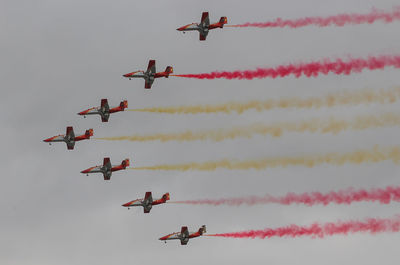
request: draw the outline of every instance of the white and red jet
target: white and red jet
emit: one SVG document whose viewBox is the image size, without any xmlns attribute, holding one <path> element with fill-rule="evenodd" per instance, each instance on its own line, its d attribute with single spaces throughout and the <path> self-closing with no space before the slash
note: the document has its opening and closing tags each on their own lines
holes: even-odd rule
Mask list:
<svg viewBox="0 0 400 265">
<path fill-rule="evenodd" d="M 194 232 L 189 232 L 187 227 L 185 226 L 182 227 L 180 232 L 173 233 L 160 238 L 158 239 L 165 242 L 168 240 L 179 240 L 181 241 L 181 245 L 186 245 L 188 242 L 190 238 L 200 237 L 201 236 L 205 233 L 206 233 L 206 227 L 204 224 L 198 231 Z"/>
<path fill-rule="evenodd" d="M 93 129 L 90 129 L 86 130 L 85 134 L 79 136 L 75 136 L 72 125 L 66 128 L 66 134 L 64 135 L 60 135 L 48 138 L 42 141 L 49 143 L 51 145 L 52 142 L 65 142 L 68 150 L 73 150 L 75 145 L 75 142 L 87 139 L 90 139 L 91 136 L 93 136 Z"/>
<path fill-rule="evenodd" d="M 128 78 L 131 80 L 131 78 L 143 78 L 145 81 L 145 87 L 146 89 L 150 89 L 155 79 L 163 77 L 168 78 L 171 73 L 172 75 L 173 71 L 173 70 L 172 66 L 167 66 L 165 71 L 163 72 L 158 72 L 157 74 L 156 69 L 155 60 L 150 60 L 148 66 L 147 71 L 139 71 L 128 73 L 123 75 L 123 77 Z"/>
<path fill-rule="evenodd" d="M 82 115 L 82 116 L 86 117 L 86 115 L 93 115 L 97 114 L 101 116 L 102 123 L 103 122 L 108 122 L 111 113 L 113 113 L 123 111 L 128 107 L 128 103 L 127 100 L 122 101 L 119 106 L 111 108 L 109 107 L 107 99 L 103 99 L 102 98 L 100 107 L 94 107 L 78 113 L 78 115 Z"/>
<path fill-rule="evenodd" d="M 165 193 L 160 199 L 154 200 L 153 200 L 151 192 L 146 192 L 144 198 L 131 201 L 122 205 L 124 207 L 132 207 L 139 206 L 143 206 L 144 212 L 145 213 L 149 213 L 152 208 L 153 205 L 157 205 L 165 203 L 169 200 L 170 200 L 170 196 L 169 193 Z"/>
<path fill-rule="evenodd" d="M 181 27 L 176 30 L 181 31 L 185 34 L 185 31 L 199 31 L 200 35 L 199 37 L 201 41 L 202 41 L 206 40 L 209 30 L 217 28 L 223 28 L 225 23 L 226 25 L 227 23 L 227 17 L 221 17 L 219 21 L 215 23 L 211 24 L 210 23 L 209 16 L 208 12 L 203 12 L 200 24 L 196 23 L 189 24 Z"/>
<path fill-rule="evenodd" d="M 84 174 L 95 173 L 102 173 L 104 177 L 104 180 L 110 180 L 113 171 L 125 170 L 130 164 L 129 159 L 124 159 L 120 165 L 112 165 L 110 161 L 110 158 L 106 157 L 105 159 L 104 157 L 103 165 L 101 166 L 95 166 L 82 171 L 80 172 Z"/>
</svg>

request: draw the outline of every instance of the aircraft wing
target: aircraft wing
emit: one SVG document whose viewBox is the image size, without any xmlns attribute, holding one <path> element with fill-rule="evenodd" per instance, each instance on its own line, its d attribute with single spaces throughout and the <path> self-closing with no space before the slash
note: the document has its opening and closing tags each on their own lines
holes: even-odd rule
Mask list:
<svg viewBox="0 0 400 265">
<path fill-rule="evenodd" d="M 112 163 L 111 165 L 110 159 L 111 158 L 107 157 L 105 159 L 104 157 L 103 163 L 103 167 L 106 168 L 111 169 L 112 167 Z"/>
<path fill-rule="evenodd" d="M 188 243 L 189 239 L 189 232 L 187 227 L 185 226 L 181 228 L 180 238 L 181 242 L 181 245 L 186 245 Z"/>
<path fill-rule="evenodd" d="M 144 202 L 151 203 L 153 202 L 152 193 L 150 192 L 146 192 L 144 200 Z"/>
<path fill-rule="evenodd" d="M 72 126 L 69 126 L 68 128 L 67 126 L 66 133 L 67 138 L 74 139 L 75 137 L 74 131 Z"/>
<path fill-rule="evenodd" d="M 202 15 L 201 21 L 201 25 L 206 28 L 207 26 L 207 29 L 210 24 L 209 17 L 209 13 L 207 12 L 203 12 Z"/>
<path fill-rule="evenodd" d="M 208 31 L 204 32 L 200 32 L 199 37 L 199 38 L 201 41 L 205 41 L 207 37 L 208 33 Z"/>
<path fill-rule="evenodd" d="M 111 174 L 105 173 L 102 175 L 104 176 L 104 180 L 110 180 L 111 178 Z"/>
<path fill-rule="evenodd" d="M 75 142 L 74 141 L 72 142 L 66 142 L 67 146 L 68 151 L 69 150 L 73 150 L 74 148 Z"/>
<path fill-rule="evenodd" d="M 143 201 L 144 209 L 144 213 L 149 213 L 152 207 L 153 200 L 152 195 L 152 193 L 150 192 L 146 192 L 145 197 Z"/>
<path fill-rule="evenodd" d="M 109 106 L 108 101 L 107 99 L 102 99 L 101 102 L 101 107 L 105 112 L 109 112 L 109 108 L 110 110 Z"/>
<path fill-rule="evenodd" d="M 101 115 L 102 122 L 108 122 L 109 117 L 110 113 L 110 109 L 108 104 L 108 100 L 107 99 L 103 99 L 101 100 L 101 104 L 100 108 L 102 112 Z"/>
<path fill-rule="evenodd" d="M 148 66 L 147 71 L 145 72 L 149 73 L 154 74 L 156 73 L 156 69 L 155 60 L 150 60 Z"/>
<path fill-rule="evenodd" d="M 152 80 L 146 80 L 145 83 L 145 89 L 150 89 L 154 81 L 154 79 Z"/>
</svg>

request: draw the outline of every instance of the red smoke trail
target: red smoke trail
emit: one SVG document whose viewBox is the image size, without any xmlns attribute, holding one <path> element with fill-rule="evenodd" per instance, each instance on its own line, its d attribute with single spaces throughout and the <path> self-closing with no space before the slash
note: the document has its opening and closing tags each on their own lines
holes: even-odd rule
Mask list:
<svg viewBox="0 0 400 265">
<path fill-rule="evenodd" d="M 373 56 L 366 58 L 362 58 L 350 59 L 346 61 L 339 59 L 332 61 L 328 59 L 306 63 L 283 65 L 275 67 L 265 68 L 258 68 L 255 70 L 247 70 L 227 71 L 196 74 L 173 75 L 180 77 L 202 79 L 218 79 L 222 78 L 229 79 L 245 79 L 250 80 L 256 78 L 271 78 L 284 77 L 292 75 L 298 78 L 303 75 L 310 77 L 315 77 L 321 74 L 325 75 L 332 73 L 339 75 L 349 75 L 352 73 L 358 73 L 365 69 L 373 70 L 382 69 L 391 66 L 396 68 L 400 68 L 400 55 L 394 56 Z"/>
<path fill-rule="evenodd" d="M 322 238 L 326 236 L 339 235 L 344 235 L 356 233 L 367 232 L 373 234 L 387 232 L 399 232 L 400 228 L 400 216 L 386 219 L 380 219 L 370 218 L 363 221 L 349 221 L 343 222 L 341 221 L 322 224 L 315 223 L 309 226 L 300 226 L 293 224 L 286 227 L 281 227 L 273 229 L 272 228 L 268 228 L 261 230 L 252 230 L 240 232 L 213 234 L 207 236 L 238 238 L 260 238 L 262 239 L 274 237 L 291 237 L 310 236 L 313 238 L 317 237 Z"/>
<path fill-rule="evenodd" d="M 369 190 L 355 190 L 352 188 L 335 192 L 334 191 L 324 194 L 317 192 L 299 194 L 289 193 L 285 196 L 281 197 L 276 197 L 268 195 L 262 197 L 256 196 L 234 198 L 218 199 L 214 200 L 210 199 L 192 200 L 171 202 L 173 203 L 177 203 L 197 205 L 210 205 L 217 206 L 221 205 L 238 206 L 245 204 L 250 206 L 258 204 L 267 204 L 272 203 L 285 205 L 298 204 L 304 204 L 308 206 L 312 206 L 318 204 L 327 205 L 331 203 L 340 204 L 350 204 L 354 202 L 378 202 L 382 204 L 388 204 L 393 201 L 400 202 L 400 187 L 389 187 L 382 189 L 377 188 Z"/>
<path fill-rule="evenodd" d="M 379 21 L 386 23 L 394 22 L 392 21 L 396 20 L 400 20 L 400 7 L 396 7 L 391 11 L 381 11 L 374 9 L 370 13 L 366 14 L 342 14 L 326 17 L 308 17 L 297 19 L 290 19 L 284 20 L 280 18 L 273 21 L 266 22 L 260 23 L 248 23 L 236 25 L 232 25 L 229 27 L 247 27 L 270 28 L 283 28 L 281 27 L 297 28 L 312 25 L 323 27 L 334 25 L 337 26 L 342 26 L 350 24 L 370 24 Z"/>
</svg>

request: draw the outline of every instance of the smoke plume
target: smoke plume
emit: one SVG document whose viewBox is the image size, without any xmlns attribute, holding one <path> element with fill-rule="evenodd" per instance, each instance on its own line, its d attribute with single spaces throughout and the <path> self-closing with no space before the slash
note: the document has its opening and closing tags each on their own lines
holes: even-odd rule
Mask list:
<svg viewBox="0 0 400 265">
<path fill-rule="evenodd" d="M 165 107 L 156 107 L 137 109 L 132 109 L 129 111 L 173 114 L 188 114 L 211 113 L 225 113 L 229 114 L 233 112 L 240 114 L 246 111 L 250 110 L 265 111 L 279 108 L 283 109 L 292 108 L 299 108 L 306 109 L 326 107 L 331 107 L 345 105 L 353 105 L 377 103 L 382 104 L 398 102 L 400 95 L 400 87 L 391 89 L 375 91 L 369 90 L 350 92 L 346 92 L 338 94 L 333 94 L 322 97 L 300 98 L 296 98 L 294 97 L 275 100 L 271 99 L 263 101 L 257 100 L 246 102 L 230 102 L 222 104 L 210 105 L 179 106 Z"/>
<path fill-rule="evenodd" d="M 373 56 L 366 58 L 351 58 L 345 61 L 341 59 L 337 59 L 333 61 L 327 59 L 320 61 L 316 61 L 309 63 L 303 63 L 284 65 L 275 67 L 261 68 L 254 70 L 221 71 L 217 71 L 209 73 L 193 74 L 173 75 L 180 77 L 200 79 L 245 79 L 250 80 L 256 78 L 260 79 L 265 78 L 272 78 L 292 76 L 298 78 L 302 76 L 311 77 L 316 77 L 320 75 L 326 75 L 330 73 L 338 75 L 349 75 L 353 73 L 359 73 L 366 69 L 373 70 L 383 69 L 390 66 L 396 68 L 400 68 L 400 56 L 396 55 L 390 56 L 391 55 Z"/>
<path fill-rule="evenodd" d="M 388 232 L 399 232 L 400 228 L 400 216 L 394 216 L 396 217 L 386 219 L 378 218 L 370 218 L 363 221 L 359 221 L 355 220 L 351 221 L 344 221 L 332 222 L 321 224 L 317 223 L 307 226 L 301 226 L 294 224 L 284 227 L 272 228 L 268 228 L 261 230 L 252 230 L 240 232 L 213 234 L 207 236 L 238 238 L 258 238 L 262 239 L 276 237 L 291 237 L 291 238 L 303 236 L 310 236 L 314 238 L 322 238 L 326 236 L 341 235 L 345 235 L 357 233 L 367 233 L 374 234 Z"/>
<path fill-rule="evenodd" d="M 396 7 L 391 11 L 385 11 L 373 9 L 370 13 L 364 14 L 358 14 L 354 13 L 350 14 L 340 14 L 332 16 L 324 17 L 308 17 L 296 19 L 285 19 L 277 18 L 276 20 L 264 22 L 256 23 L 247 23 L 235 25 L 227 25 L 227 27 L 246 27 L 269 28 L 284 28 L 282 27 L 296 28 L 308 26 L 312 26 L 311 25 L 320 27 L 335 26 L 355 25 L 360 24 L 371 24 L 379 21 L 386 23 L 390 23 L 394 21 L 400 20 L 400 7 Z"/>
<path fill-rule="evenodd" d="M 287 156 L 241 161 L 229 159 L 225 159 L 216 161 L 186 163 L 178 164 L 165 164 L 132 168 L 134 170 L 151 170 L 186 171 L 190 170 L 209 171 L 213 171 L 218 169 L 239 170 L 247 170 L 251 169 L 258 170 L 262 170 L 270 168 L 294 166 L 305 166 L 311 168 L 318 165 L 327 164 L 338 166 L 346 164 L 376 163 L 389 160 L 396 164 L 400 164 L 400 147 L 398 146 L 387 148 L 382 148 L 376 145 L 373 149 L 367 150 L 361 150 L 345 153 L 331 153 L 315 155 L 306 155 L 294 157 Z"/>
<path fill-rule="evenodd" d="M 284 122 L 268 125 L 259 123 L 248 126 L 225 129 L 194 131 L 188 130 L 183 132 L 171 133 L 161 133 L 145 135 L 139 135 L 123 136 L 96 138 L 97 139 L 112 141 L 134 141 L 138 142 L 155 141 L 167 142 L 168 141 L 188 141 L 209 140 L 217 142 L 240 137 L 250 138 L 256 135 L 269 135 L 273 137 L 278 137 L 282 136 L 284 132 L 294 132 L 301 133 L 305 132 L 318 133 L 329 133 L 336 134 L 345 130 L 359 130 L 389 126 L 396 126 L 400 125 L 400 114 L 386 113 L 379 115 L 369 115 L 359 116 L 352 120 L 341 120 L 333 118 L 323 119 L 312 119 L 308 121 L 296 122 Z"/>
<path fill-rule="evenodd" d="M 283 205 L 302 204 L 309 206 L 318 205 L 341 204 L 349 205 L 355 202 L 378 202 L 382 204 L 388 204 L 394 201 L 396 202 L 400 202 L 400 187 L 394 187 L 390 186 L 383 189 L 379 188 L 375 188 L 368 190 L 362 189 L 356 190 L 352 188 L 338 191 L 332 191 L 327 193 L 315 192 L 309 192 L 300 194 L 292 193 L 288 193 L 287 195 L 279 197 L 269 195 L 261 196 L 254 196 L 230 198 L 212 199 L 187 200 L 183 201 L 173 201 L 169 203 L 197 205 L 207 205 L 218 206 L 222 205 L 235 206 L 245 205 L 250 206 L 261 204 L 279 204 Z"/>
</svg>

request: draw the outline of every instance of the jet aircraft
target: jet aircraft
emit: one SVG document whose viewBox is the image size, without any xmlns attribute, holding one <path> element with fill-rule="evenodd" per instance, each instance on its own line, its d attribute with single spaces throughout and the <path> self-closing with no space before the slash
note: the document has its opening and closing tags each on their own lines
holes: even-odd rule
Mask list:
<svg viewBox="0 0 400 265">
<path fill-rule="evenodd" d="M 155 60 L 150 60 L 146 71 L 139 71 L 128 73 L 123 75 L 123 77 L 128 78 L 131 80 L 131 78 L 143 78 L 145 81 L 145 89 L 150 89 L 155 79 L 158 78 L 163 77 L 168 78 L 171 73 L 172 75 L 173 71 L 173 67 L 171 66 L 167 66 L 165 71 L 163 72 L 156 72 L 156 64 Z"/>
<path fill-rule="evenodd" d="M 120 111 L 124 111 L 124 109 L 128 107 L 128 103 L 127 100 L 122 101 L 119 106 L 111 108 L 109 107 L 107 99 L 101 99 L 101 103 L 100 107 L 94 107 L 83 111 L 78 113 L 78 115 L 83 115 L 86 119 L 86 115 L 92 115 L 99 114 L 101 117 L 102 122 L 108 122 L 111 113 L 120 112 Z"/>
<path fill-rule="evenodd" d="M 194 232 L 189 232 L 187 227 L 185 226 L 182 227 L 180 232 L 173 233 L 160 238 L 158 239 L 165 242 L 168 240 L 179 240 L 181 241 L 181 245 L 186 245 L 191 237 L 192 238 L 193 238 L 201 236 L 205 233 L 206 233 L 206 227 L 204 224 L 198 231 Z"/>
<path fill-rule="evenodd" d="M 165 193 L 160 199 L 154 200 L 153 200 L 151 192 L 146 192 L 145 195 L 144 199 L 139 199 L 131 201 L 122 205 L 122 206 L 127 207 L 132 207 L 139 206 L 143 206 L 144 212 L 145 213 L 149 213 L 152 208 L 153 204 L 154 205 L 162 204 L 167 202 L 167 200 L 170 200 L 170 196 L 169 193 Z"/>
<path fill-rule="evenodd" d="M 52 142 L 65 142 L 68 150 L 73 150 L 75 145 L 75 142 L 87 139 L 90 139 L 91 136 L 93 136 L 93 129 L 90 129 L 86 130 L 85 134 L 79 136 L 75 136 L 72 125 L 66 128 L 66 134 L 64 135 L 60 135 L 48 138 L 42 141 L 47 142 L 51 145 Z"/>
<path fill-rule="evenodd" d="M 215 23 L 211 24 L 210 23 L 209 16 L 208 12 L 203 12 L 200 24 L 196 23 L 189 24 L 181 27 L 176 30 L 181 31 L 185 34 L 185 31 L 199 31 L 200 35 L 199 37 L 201 42 L 202 41 L 206 40 L 209 30 L 217 28 L 223 28 L 225 23 L 226 25 L 227 23 L 227 17 L 221 17 L 219 21 Z"/>
<path fill-rule="evenodd" d="M 101 166 L 95 166 L 82 171 L 80 172 L 84 174 L 95 173 L 102 173 L 104 177 L 104 180 L 110 180 L 113 171 L 125 170 L 129 165 L 129 159 L 124 159 L 120 165 L 112 165 L 110 161 L 110 158 L 106 157 L 105 159 L 104 157 L 103 165 Z"/>
</svg>

